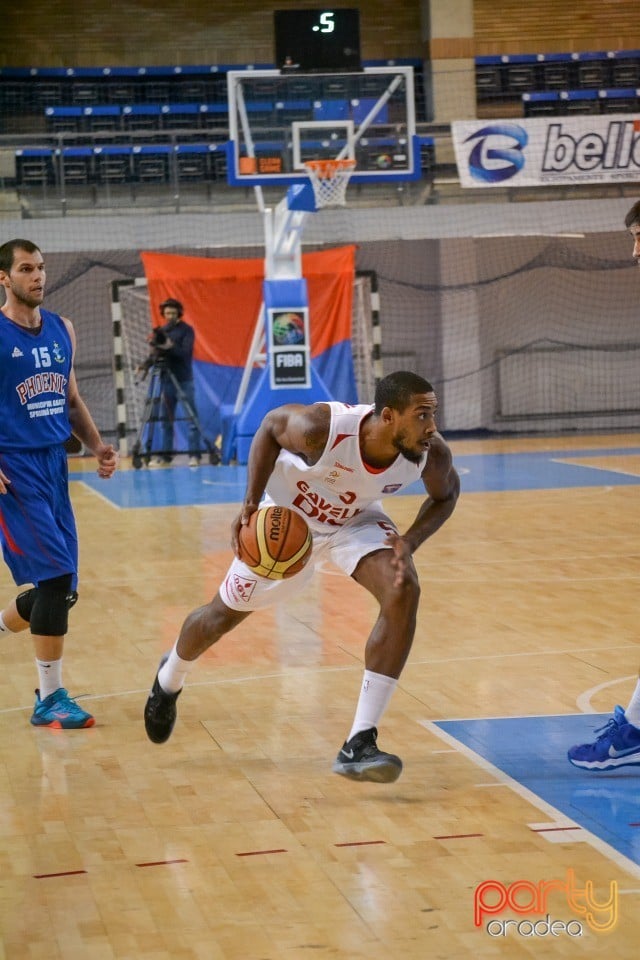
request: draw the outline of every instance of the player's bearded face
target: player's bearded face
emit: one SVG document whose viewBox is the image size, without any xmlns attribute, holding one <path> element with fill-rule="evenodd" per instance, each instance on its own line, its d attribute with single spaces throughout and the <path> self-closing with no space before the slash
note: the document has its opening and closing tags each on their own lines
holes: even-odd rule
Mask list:
<svg viewBox="0 0 640 960">
<path fill-rule="evenodd" d="M 396 432 L 392 438 L 392 444 L 405 459 L 412 463 L 419 464 L 425 452 L 425 448 L 422 442 L 414 441 L 412 446 L 410 440 L 409 433 L 406 429 L 401 429 Z"/>
<path fill-rule="evenodd" d="M 10 286 L 11 291 L 16 299 L 31 309 L 39 306 L 44 301 L 44 286 L 37 289 L 30 289 L 26 283 L 15 282 L 12 280 Z"/>
<path fill-rule="evenodd" d="M 39 252 L 29 254 L 18 251 L 11 270 L 9 274 L 5 274 L 8 280 L 4 285 L 11 293 L 16 300 L 31 309 L 38 307 L 43 302 L 46 277 L 43 260 Z"/>
</svg>

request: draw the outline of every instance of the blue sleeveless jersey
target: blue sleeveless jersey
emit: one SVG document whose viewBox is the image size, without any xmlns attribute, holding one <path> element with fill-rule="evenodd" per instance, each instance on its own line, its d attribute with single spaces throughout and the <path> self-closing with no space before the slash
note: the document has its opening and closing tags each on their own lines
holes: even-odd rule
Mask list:
<svg viewBox="0 0 640 960">
<path fill-rule="evenodd" d="M 69 333 L 61 317 L 41 308 L 42 327 L 37 334 L 11 321 L 0 309 L 0 407 L 2 414 L 0 421 L 0 451 L 41 449 L 66 442 L 71 432 L 68 411 L 68 388 L 72 365 L 72 345 Z"/>
</svg>

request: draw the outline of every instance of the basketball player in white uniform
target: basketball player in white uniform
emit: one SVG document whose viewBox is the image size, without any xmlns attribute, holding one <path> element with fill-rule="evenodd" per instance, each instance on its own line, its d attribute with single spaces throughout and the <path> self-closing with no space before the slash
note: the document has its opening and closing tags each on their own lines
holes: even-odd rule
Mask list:
<svg viewBox="0 0 640 960">
<path fill-rule="evenodd" d="M 170 737 L 176 717 L 176 701 L 193 662 L 209 647 L 246 618 L 250 613 L 298 593 L 321 561 L 329 560 L 369 591 L 379 603 L 380 611 L 366 644 L 364 676 L 352 728 L 332 767 L 335 772 L 357 780 L 395 781 L 403 770 L 400 758 L 377 749 L 377 727 L 395 689 L 412 644 L 420 589 L 411 554 L 452 515 L 459 493 L 459 480 L 448 445 L 437 431 L 435 421 L 437 402 L 432 386 L 414 373 L 398 372 L 385 377 L 377 386 L 374 406 L 349 406 L 336 402 L 282 406 L 267 414 L 254 438 L 249 455 L 247 486 L 243 506 L 232 526 L 232 544 L 236 555 L 215 598 L 187 616 L 174 649 L 162 660 L 145 708 L 145 727 L 150 740 L 160 744 Z M 259 506 L 273 503 L 291 508 L 303 515 L 313 534 L 313 554 L 304 569 L 293 578 L 277 581 L 258 577 L 238 557 L 238 531 Z M 421 478 L 428 495 L 410 528 L 402 536 L 382 509 L 381 498 L 399 492 Z"/>
</svg>

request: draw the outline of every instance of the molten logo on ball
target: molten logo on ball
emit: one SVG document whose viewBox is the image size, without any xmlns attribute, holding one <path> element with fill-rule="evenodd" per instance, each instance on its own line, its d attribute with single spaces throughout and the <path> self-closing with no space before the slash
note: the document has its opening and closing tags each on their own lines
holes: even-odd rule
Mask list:
<svg viewBox="0 0 640 960">
<path fill-rule="evenodd" d="M 256 574 L 263 577 L 276 580 L 288 578 L 300 572 L 306 564 L 312 552 L 312 537 L 306 522 L 302 516 L 286 507 L 274 506 L 260 509 L 252 514 L 248 523 L 240 529 L 239 540 L 239 558 Z"/>
</svg>

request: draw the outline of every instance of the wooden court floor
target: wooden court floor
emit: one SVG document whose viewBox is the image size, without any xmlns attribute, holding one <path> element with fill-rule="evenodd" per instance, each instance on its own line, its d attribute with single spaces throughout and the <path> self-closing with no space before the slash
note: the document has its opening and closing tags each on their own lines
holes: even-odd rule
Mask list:
<svg viewBox="0 0 640 960">
<path fill-rule="evenodd" d="M 161 654 L 171 646 L 185 614 L 211 597 L 229 561 L 228 532 L 236 504 L 118 510 L 82 483 L 71 484 L 81 537 L 81 588 L 66 647 L 65 682 L 98 718 L 93 730 L 52 732 L 29 726 L 35 671 L 28 635 L 2 636 L 0 687 L 1 852 L 0 897 L 1 958 L 16 960 L 400 960 L 601 956 L 636 959 L 640 937 L 640 868 L 571 832 L 559 843 L 534 827 L 554 815 L 439 735 L 431 722 L 455 718 L 511 717 L 609 711 L 615 703 L 626 704 L 640 663 L 639 598 L 640 436 L 572 440 L 576 448 L 627 447 L 614 467 L 639 477 L 638 485 L 463 494 L 452 520 L 415 555 L 423 591 L 414 649 L 380 730 L 380 745 L 401 755 L 406 767 L 395 785 L 351 783 L 331 773 L 330 765 L 349 729 L 361 680 L 364 644 L 375 606 L 355 584 L 327 568 L 288 606 L 254 615 L 200 660 L 180 700 L 178 723 L 171 741 L 160 747 L 146 740 L 141 713 Z M 618 886 L 618 917 L 610 932 L 595 932 L 582 915 L 583 935 L 532 935 L 514 925 L 503 934 L 474 924 L 474 900 L 483 881 L 528 882 L 521 896 L 543 880 L 565 882 L 568 871 L 603 898 L 613 880 Z M 557 447 L 551 440 L 453 443 L 454 453 Z M 559 887 L 548 894 L 546 913 L 565 922 L 580 920 Z M 397 496 L 386 503 L 401 529 L 412 520 L 421 499 Z M 4 566 L 0 575 L 1 596 L 14 595 Z"/>
</svg>

